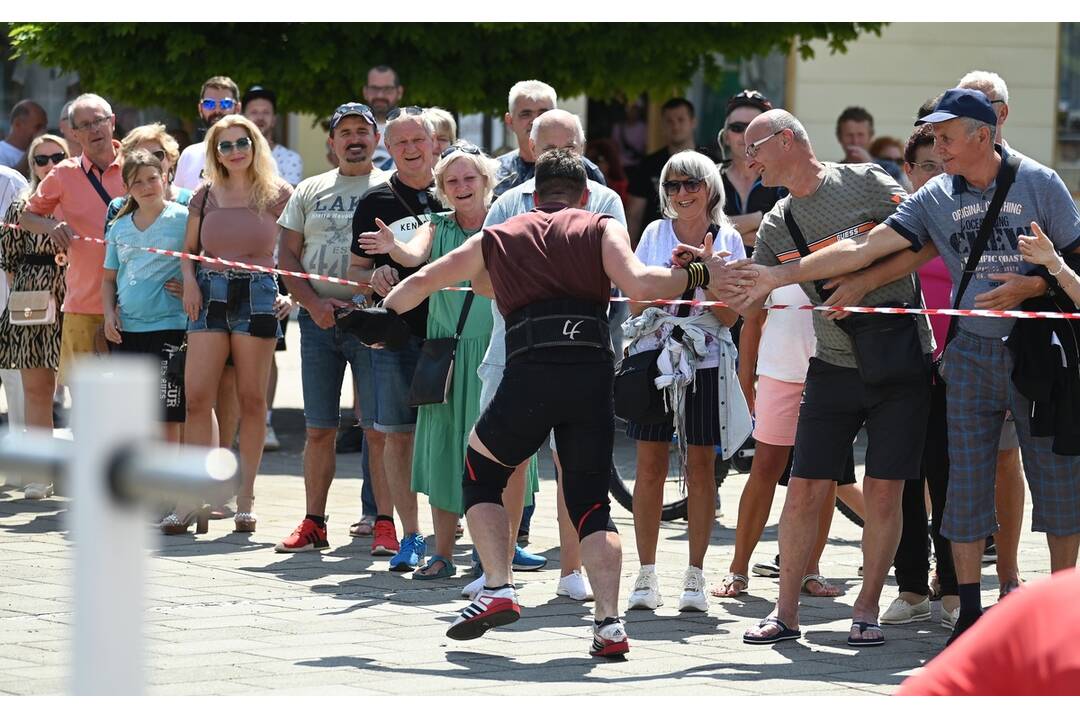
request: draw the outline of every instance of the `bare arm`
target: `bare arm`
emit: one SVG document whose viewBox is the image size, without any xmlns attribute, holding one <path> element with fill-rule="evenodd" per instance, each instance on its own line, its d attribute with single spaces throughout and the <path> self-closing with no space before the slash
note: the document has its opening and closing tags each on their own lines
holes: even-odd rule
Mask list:
<svg viewBox="0 0 1080 720">
<path fill-rule="evenodd" d="M 364 251 L 373 254 L 388 254 L 397 263 L 406 267 L 416 267 L 427 261 L 430 255 L 434 237 L 434 225 L 427 222 L 410 240 L 403 242 L 395 238 L 391 230 L 380 219 L 376 218 L 377 231 L 361 233 L 358 237 L 358 243 Z"/>
<path fill-rule="evenodd" d="M 374 262 L 371 258 L 359 256 L 355 254 L 351 254 L 349 266 L 347 272 L 347 279 L 356 282 L 365 283 L 365 287 L 359 288 L 360 292 L 370 297 L 372 290 L 370 286 L 371 278 L 373 272 Z"/>
<path fill-rule="evenodd" d="M 484 262 L 481 246 L 482 233 L 476 233 L 456 249 L 427 265 L 395 286 L 384 301 L 383 306 L 401 314 L 414 308 L 436 291 L 463 281 L 472 281 L 478 292 L 490 287 L 490 281 Z"/>
<path fill-rule="evenodd" d="M 19 222 L 21 227 L 33 234 L 41 234 L 49 236 L 65 251 L 74 239 L 74 234 L 66 222 L 44 217 L 28 211 L 24 211 Z"/>
<path fill-rule="evenodd" d="M 753 317 L 745 318 L 740 335 L 738 376 L 741 388 L 752 414 L 754 411 L 756 395 L 755 384 L 757 377 L 756 368 L 759 352 L 759 345 L 767 315 L 763 312 Z"/>
<path fill-rule="evenodd" d="M 117 312 L 116 302 L 117 284 L 116 286 L 117 270 L 104 269 L 100 290 L 103 307 L 104 325 L 104 333 L 107 339 L 114 343 L 121 343 L 121 338 L 119 332 L 122 328 Z"/>
<path fill-rule="evenodd" d="M 186 258 L 181 258 L 181 267 L 183 282 L 183 302 L 185 310 L 191 320 L 196 320 L 201 309 L 202 299 L 201 292 L 197 284 L 195 265 L 195 261 Z M 200 253 L 198 233 L 199 217 L 192 211 L 188 216 L 185 232 L 184 252 L 189 254 L 196 255 Z"/>
<path fill-rule="evenodd" d="M 928 243 L 917 252 L 899 251 L 875 263 L 868 268 L 846 275 L 836 277 L 825 283 L 824 288 L 835 291 L 823 302 L 827 306 L 849 306 L 858 305 L 866 294 L 879 287 L 907 276 L 939 254 L 934 243 Z M 829 312 L 826 316 L 831 319 L 843 319 L 851 313 L 844 312 Z"/>
<path fill-rule="evenodd" d="M 641 198 L 633 195 L 628 195 L 626 203 L 626 214 L 629 234 L 628 243 L 631 249 L 635 249 L 640 239 L 643 229 L 642 224 L 647 202 L 645 198 Z"/>
</svg>

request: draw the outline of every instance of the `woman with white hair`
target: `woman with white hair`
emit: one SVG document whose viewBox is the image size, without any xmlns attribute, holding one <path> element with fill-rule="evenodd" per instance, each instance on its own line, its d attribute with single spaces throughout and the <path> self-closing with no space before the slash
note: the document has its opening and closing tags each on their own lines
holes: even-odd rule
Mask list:
<svg viewBox="0 0 1080 720">
<path fill-rule="evenodd" d="M 471 293 L 440 291 L 430 297 L 426 340 L 458 337 L 451 384 L 444 403 L 419 406 L 412 466 L 412 490 L 428 495 L 432 513 L 436 548 L 425 566 L 417 569 L 412 577 L 425 580 L 453 577 L 457 570 L 452 560 L 456 527 L 463 510 L 461 478 L 468 435 L 479 415 L 481 383 L 476 373 L 490 342 L 493 324 L 490 300 Z M 362 234 L 358 242 L 367 253 L 389 254 L 394 261 L 406 267 L 415 267 L 448 254 L 481 229 L 491 201 L 497 165 L 472 144 L 460 143 L 446 147 L 434 169 L 436 195 L 442 204 L 453 209 L 449 214 L 436 214 L 407 242 L 398 241 L 384 225 L 378 233 Z"/>
<path fill-rule="evenodd" d="M 641 567 L 629 599 L 629 609 L 654 609 L 662 603 L 655 566 L 664 484 L 667 479 L 669 448 L 676 430 L 680 448 L 685 447 L 685 471 L 688 495 L 689 565 L 685 573 L 678 610 L 707 611 L 708 604 L 702 567 L 715 517 L 716 489 L 713 470 L 717 445 L 723 448 L 725 457 L 735 452 L 750 433 L 750 417 L 734 368 L 736 351 L 729 330 L 739 316 L 727 307 L 694 307 L 631 303 L 632 318 L 623 325 L 627 338 L 633 338 L 629 353 L 661 350 L 657 363 L 662 381 L 667 383 L 666 406 L 673 409 L 664 421 L 653 424 L 627 423 L 627 437 L 637 441 L 637 472 L 633 498 L 635 535 Z M 643 233 L 635 254 L 647 265 L 671 267 L 673 250 L 681 243 L 701 248 L 711 235 L 713 250 L 728 252 L 732 260 L 745 258 L 741 236 L 725 216 L 723 183 L 714 162 L 696 151 L 682 151 L 669 158 L 662 171 L 658 190 L 662 219 L 652 222 Z M 700 290 L 681 299 L 716 300 L 709 292 Z"/>
</svg>

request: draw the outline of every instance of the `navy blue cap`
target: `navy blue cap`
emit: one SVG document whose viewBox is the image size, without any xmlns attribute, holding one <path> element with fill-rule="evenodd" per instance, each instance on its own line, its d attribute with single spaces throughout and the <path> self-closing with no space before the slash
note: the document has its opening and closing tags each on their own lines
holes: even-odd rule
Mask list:
<svg viewBox="0 0 1080 720">
<path fill-rule="evenodd" d="M 356 102 L 348 102 L 337 107 L 330 121 L 329 130 L 333 131 L 336 127 L 345 117 L 352 116 L 360 116 L 375 128 L 376 122 L 370 107 L 364 104 Z"/>
<path fill-rule="evenodd" d="M 969 118 L 997 126 L 997 116 L 987 96 L 979 90 L 960 88 L 955 88 L 944 92 L 933 113 L 919 119 L 915 122 L 916 126 L 928 123 L 936 123 L 958 118 Z"/>
</svg>

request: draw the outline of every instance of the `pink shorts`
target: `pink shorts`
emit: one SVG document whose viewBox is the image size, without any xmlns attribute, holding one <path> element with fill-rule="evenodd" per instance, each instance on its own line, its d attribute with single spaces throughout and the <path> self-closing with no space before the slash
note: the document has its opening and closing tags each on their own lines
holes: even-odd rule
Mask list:
<svg viewBox="0 0 1080 720">
<path fill-rule="evenodd" d="M 757 386 L 755 405 L 755 426 L 752 434 L 755 440 L 771 445 L 789 447 L 794 445 L 801 401 L 804 387 L 804 383 L 785 382 L 765 376 L 759 376 Z"/>
</svg>

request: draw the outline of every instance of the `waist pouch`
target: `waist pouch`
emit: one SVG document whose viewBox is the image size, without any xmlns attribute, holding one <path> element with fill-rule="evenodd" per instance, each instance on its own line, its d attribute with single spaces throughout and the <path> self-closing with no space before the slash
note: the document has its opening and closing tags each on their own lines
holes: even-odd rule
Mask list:
<svg viewBox="0 0 1080 720">
<path fill-rule="evenodd" d="M 927 355 L 923 351 L 919 336 L 916 315 L 856 314 L 836 323 L 850 337 L 859 373 L 863 382 L 868 385 L 882 385 L 913 380 L 926 376 L 928 365 Z M 902 305 L 884 305 L 880 307 L 908 307 Z"/>
<path fill-rule="evenodd" d="M 609 327 L 604 307 L 598 304 L 581 301 L 556 301 L 535 303 L 512 313 L 506 317 L 506 361 L 533 350 L 551 348 L 576 348 L 596 351 L 610 358 L 612 353 Z"/>
<path fill-rule="evenodd" d="M 665 422 L 668 417 L 661 392 L 656 388 L 655 380 L 659 372 L 656 362 L 662 350 L 656 349 L 625 356 L 616 368 L 614 382 L 614 411 L 616 416 L 643 425 L 651 425 Z"/>
</svg>

